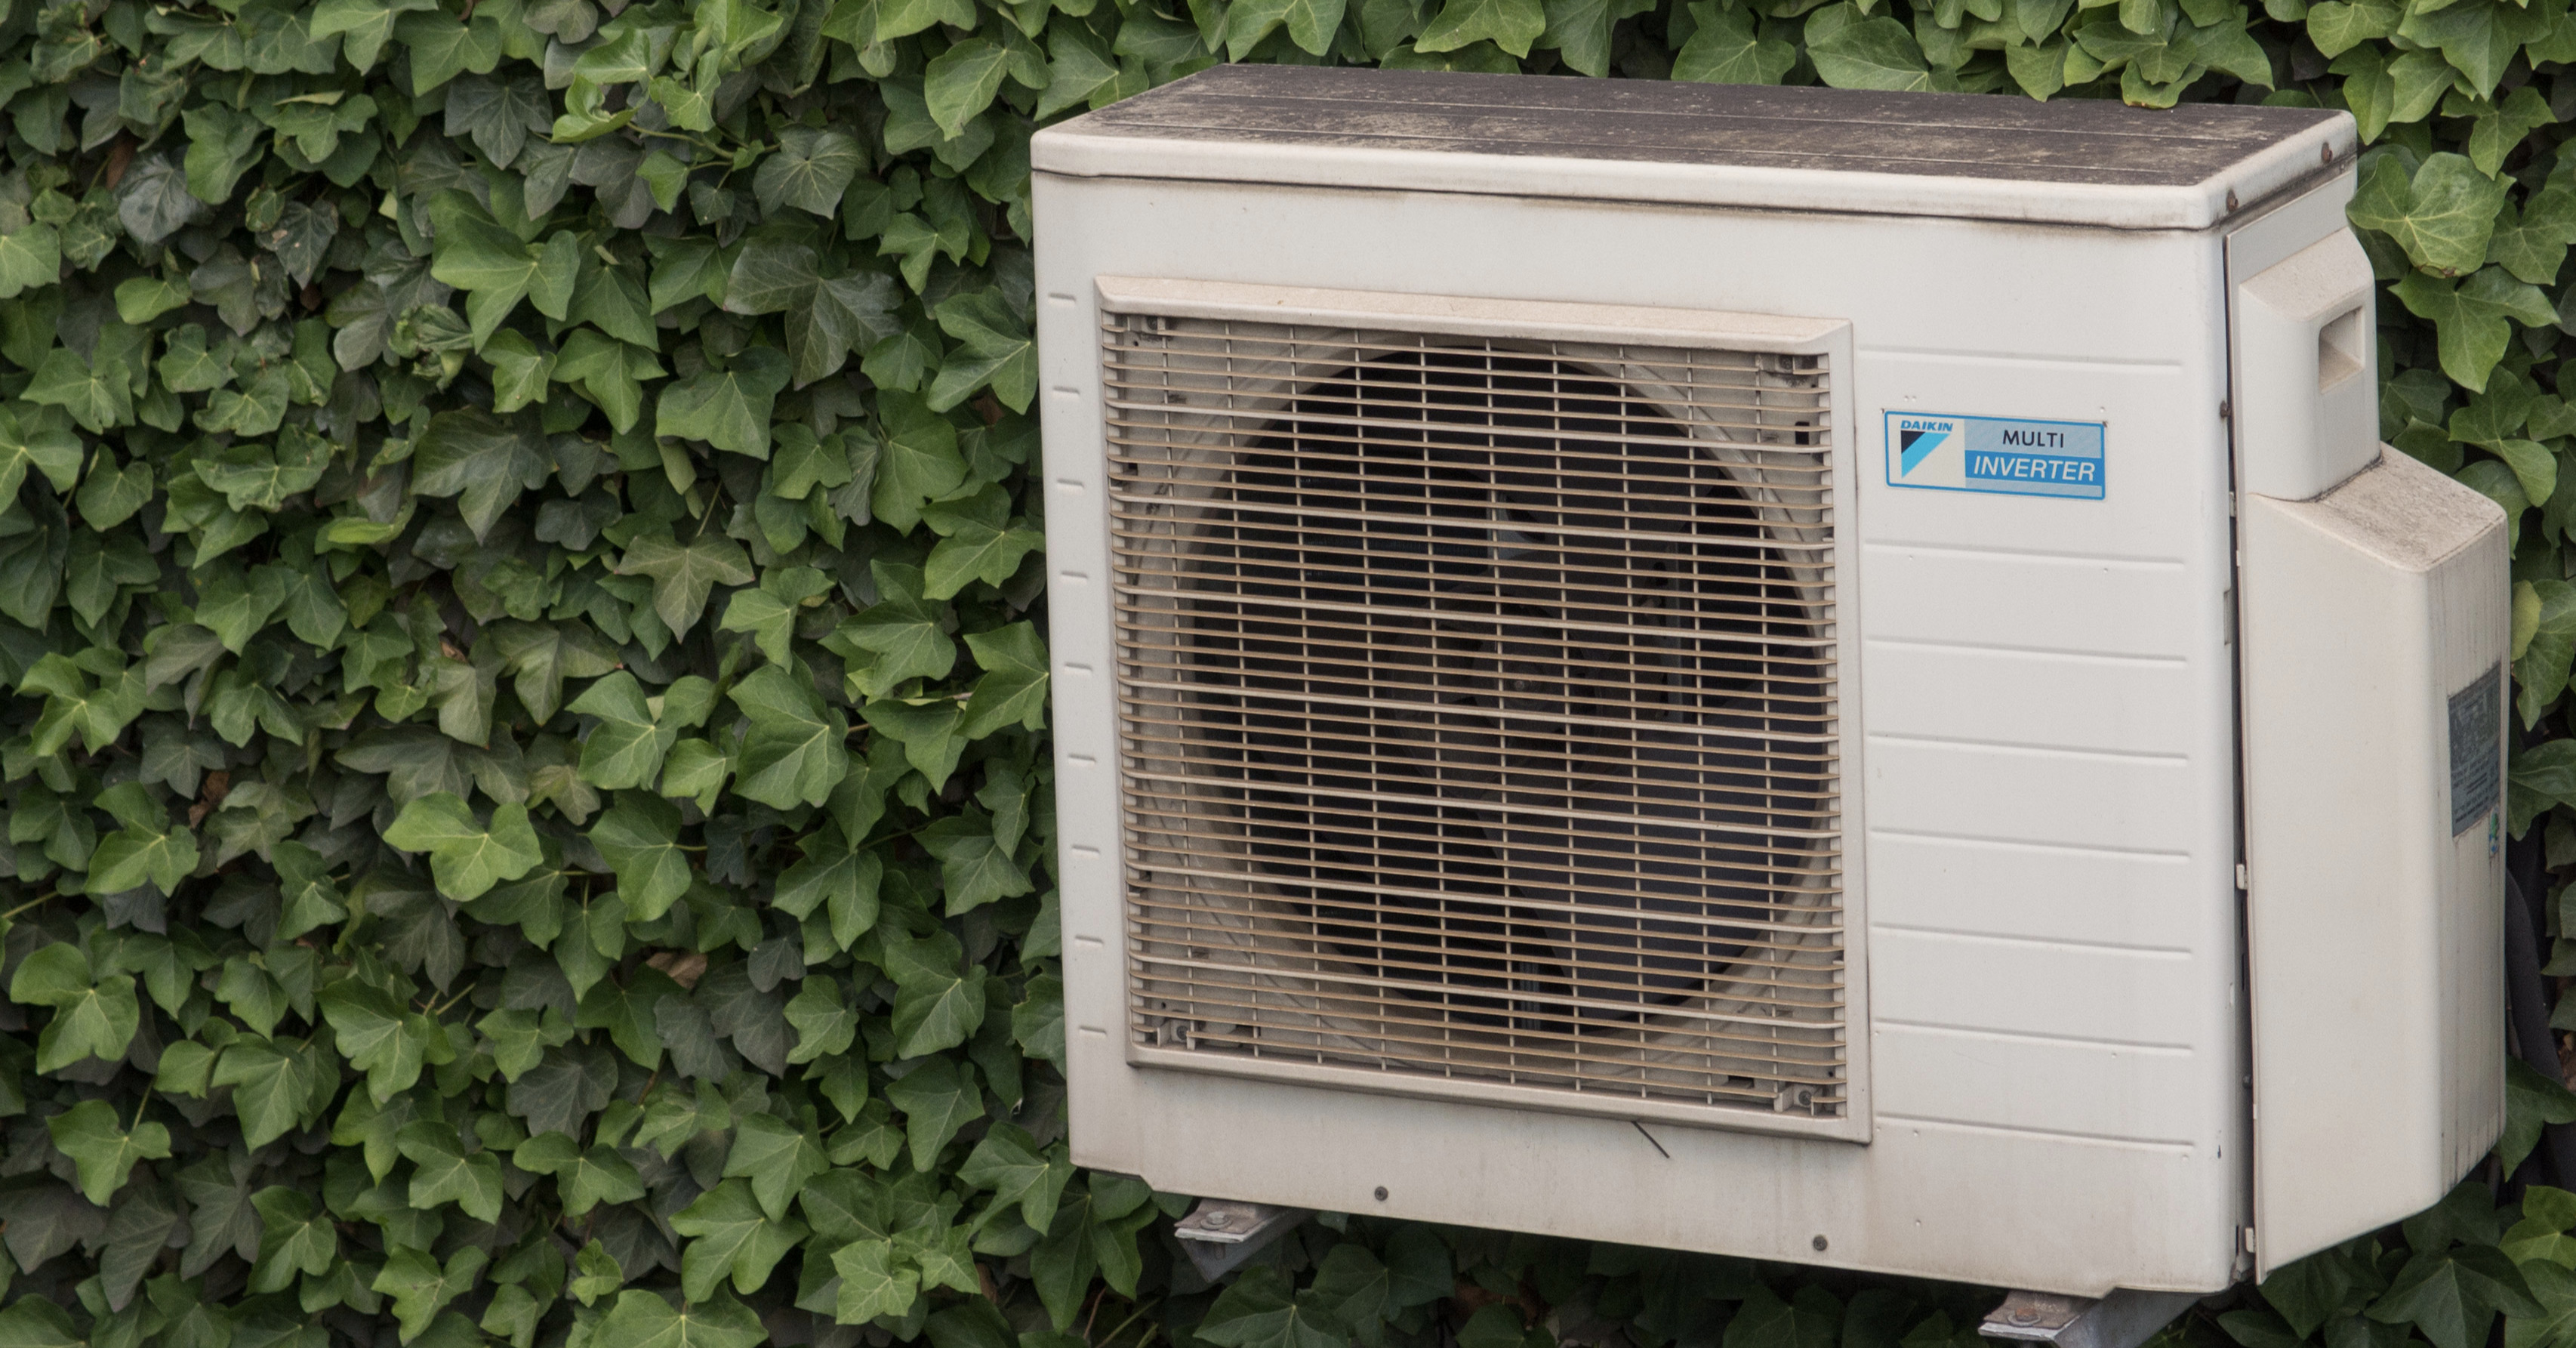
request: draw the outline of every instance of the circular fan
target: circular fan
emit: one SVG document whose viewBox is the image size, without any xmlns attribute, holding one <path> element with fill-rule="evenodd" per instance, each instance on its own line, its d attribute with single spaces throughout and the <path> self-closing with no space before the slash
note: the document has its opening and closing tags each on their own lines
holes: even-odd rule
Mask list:
<svg viewBox="0 0 2576 1348">
<path fill-rule="evenodd" d="M 1557 1032 L 1624 1025 L 1702 993 L 1757 945 L 1827 823 L 1824 665 L 1781 660 L 1778 638 L 1814 639 L 1819 622 L 1738 483 L 1668 414 L 1580 365 L 1546 356 L 1430 350 L 1370 360 L 1306 388 L 1233 460 L 1225 528 L 1202 535 L 1182 657 L 1202 687 L 1224 686 L 1224 696 L 1192 700 L 1211 769 L 1232 779 L 1252 863 L 1336 954 L 1382 986 L 1453 1021 Z"/>
</svg>

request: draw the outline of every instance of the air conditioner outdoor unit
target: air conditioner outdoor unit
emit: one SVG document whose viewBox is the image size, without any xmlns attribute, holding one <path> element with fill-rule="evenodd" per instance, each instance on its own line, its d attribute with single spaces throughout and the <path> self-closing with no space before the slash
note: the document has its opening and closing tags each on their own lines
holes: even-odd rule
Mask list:
<svg viewBox="0 0 2576 1348">
<path fill-rule="evenodd" d="M 2487 1151 L 2502 1126 L 2501 815 L 2508 534 L 2497 506 L 2376 440 L 2373 268 L 2345 221 L 2358 146 L 2345 113 L 1494 76 L 1222 67 L 1038 133 L 1033 155 L 1073 1147 L 1077 1161 L 1213 1197 L 1877 1270 L 2069 1294 L 2211 1291 L 2432 1204 Z"/>
</svg>

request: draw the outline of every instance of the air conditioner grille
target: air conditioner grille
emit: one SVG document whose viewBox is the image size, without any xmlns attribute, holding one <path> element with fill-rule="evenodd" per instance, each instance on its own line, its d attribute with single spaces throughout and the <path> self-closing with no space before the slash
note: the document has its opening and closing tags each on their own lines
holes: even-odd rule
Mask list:
<svg viewBox="0 0 2576 1348">
<path fill-rule="evenodd" d="M 1572 1109 L 1642 1101 L 1840 1115 L 1849 1108 L 1828 369 L 1822 356 L 1521 340 L 1111 313 L 1104 328 L 1128 912 L 1130 1034 L 1162 1062 L 1374 1070 L 1387 1088 L 1541 1087 Z"/>
</svg>

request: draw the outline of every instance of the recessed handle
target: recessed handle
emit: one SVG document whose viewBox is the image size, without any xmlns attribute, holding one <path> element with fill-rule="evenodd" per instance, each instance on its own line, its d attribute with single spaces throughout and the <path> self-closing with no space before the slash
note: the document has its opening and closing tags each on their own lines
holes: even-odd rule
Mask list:
<svg viewBox="0 0 2576 1348">
<path fill-rule="evenodd" d="M 2234 365 L 2233 430 L 2242 490 L 2286 500 L 2310 500 L 2378 460 L 2372 291 L 2375 284 L 2369 260 L 2349 230 L 2339 230 L 2237 284 L 2231 297 Z"/>
<path fill-rule="evenodd" d="M 2364 370 L 2368 350 L 2368 337 L 2364 330 L 2365 313 L 2361 307 L 2355 306 L 2329 320 L 2319 328 L 2317 336 L 2317 386 L 2320 394 Z"/>
</svg>

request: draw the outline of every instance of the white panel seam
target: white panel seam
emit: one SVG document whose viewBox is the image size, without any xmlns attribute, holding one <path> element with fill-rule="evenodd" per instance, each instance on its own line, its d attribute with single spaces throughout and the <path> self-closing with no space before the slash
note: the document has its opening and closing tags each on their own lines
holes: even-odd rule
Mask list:
<svg viewBox="0 0 2576 1348">
<path fill-rule="evenodd" d="M 2104 1134 L 2089 1134 L 2059 1130 L 1967 1121 L 1881 1111 L 1878 1116 L 1881 1123 L 1950 1128 L 1965 1131 L 1996 1133 L 2045 1138 L 2078 1144 L 2125 1149 L 2166 1151 L 2188 1156 L 2198 1151 L 2197 1143 L 2189 1140 L 2124 1137 Z"/>
<path fill-rule="evenodd" d="M 1947 1035 L 1966 1038 L 1994 1039 L 2088 1050 L 2128 1052 L 2185 1058 L 2197 1055 L 2197 1049 L 2188 1044 L 2141 1042 L 2013 1030 L 1999 1027 L 1958 1025 L 1883 1016 L 1874 1017 L 1873 1026 L 1877 1029 L 1901 1029 L 1918 1033 Z"/>
<path fill-rule="evenodd" d="M 2185 753 L 2020 743 L 1959 736 L 1942 736 L 1896 732 L 1867 733 L 1866 738 L 1870 743 L 1907 744 L 1949 749 L 2028 754 L 2039 756 L 2111 760 L 2187 768 L 2193 756 Z"/>
<path fill-rule="evenodd" d="M 2076 940 L 1934 927 L 1900 923 L 1871 923 L 1868 930 L 1874 935 L 1883 932 L 1932 938 L 2032 946 L 2075 951 L 2096 951 L 2119 954 L 2163 957 L 2198 958 L 2199 952 L 2187 947 L 2149 946 L 2100 941 Z"/>
<path fill-rule="evenodd" d="M 2149 370 L 2167 370 L 2179 373 L 2185 368 L 2181 362 L 2158 360 L 2125 360 L 2117 358 L 2011 355 L 2005 353 L 1898 347 L 1858 347 L 1855 352 L 1858 357 L 1937 360 L 1946 363 L 1966 361 L 1991 364 L 2031 366 L 2062 370 L 2092 368 L 2123 375 Z"/>
<path fill-rule="evenodd" d="M 2190 565 L 2185 559 L 2165 557 L 2138 557 L 2032 549 L 2002 549 L 1987 544 L 1969 545 L 1913 540 L 1878 540 L 1862 539 L 1859 545 L 1864 552 L 1885 553 L 1912 551 L 2017 562 L 2035 562 L 2089 566 L 2122 567 L 2140 570 L 2181 571 Z"/>
<path fill-rule="evenodd" d="M 1907 637 L 1875 637 L 1864 635 L 1861 639 L 1863 646 L 1957 653 L 1972 653 L 2026 659 L 2034 661 L 2064 661 L 2190 668 L 2196 663 L 2188 656 L 2116 653 L 2065 648 L 2019 646 L 1988 642 L 1947 641 Z"/>
<path fill-rule="evenodd" d="M 2195 853 L 2167 849 L 2110 847 L 2097 844 L 2082 844 L 1919 830 L 1907 830 L 1872 827 L 1866 831 L 1869 838 L 1909 839 L 1954 844 L 2019 848 L 2037 851 L 2152 858 L 2181 862 L 2194 859 Z"/>
</svg>

